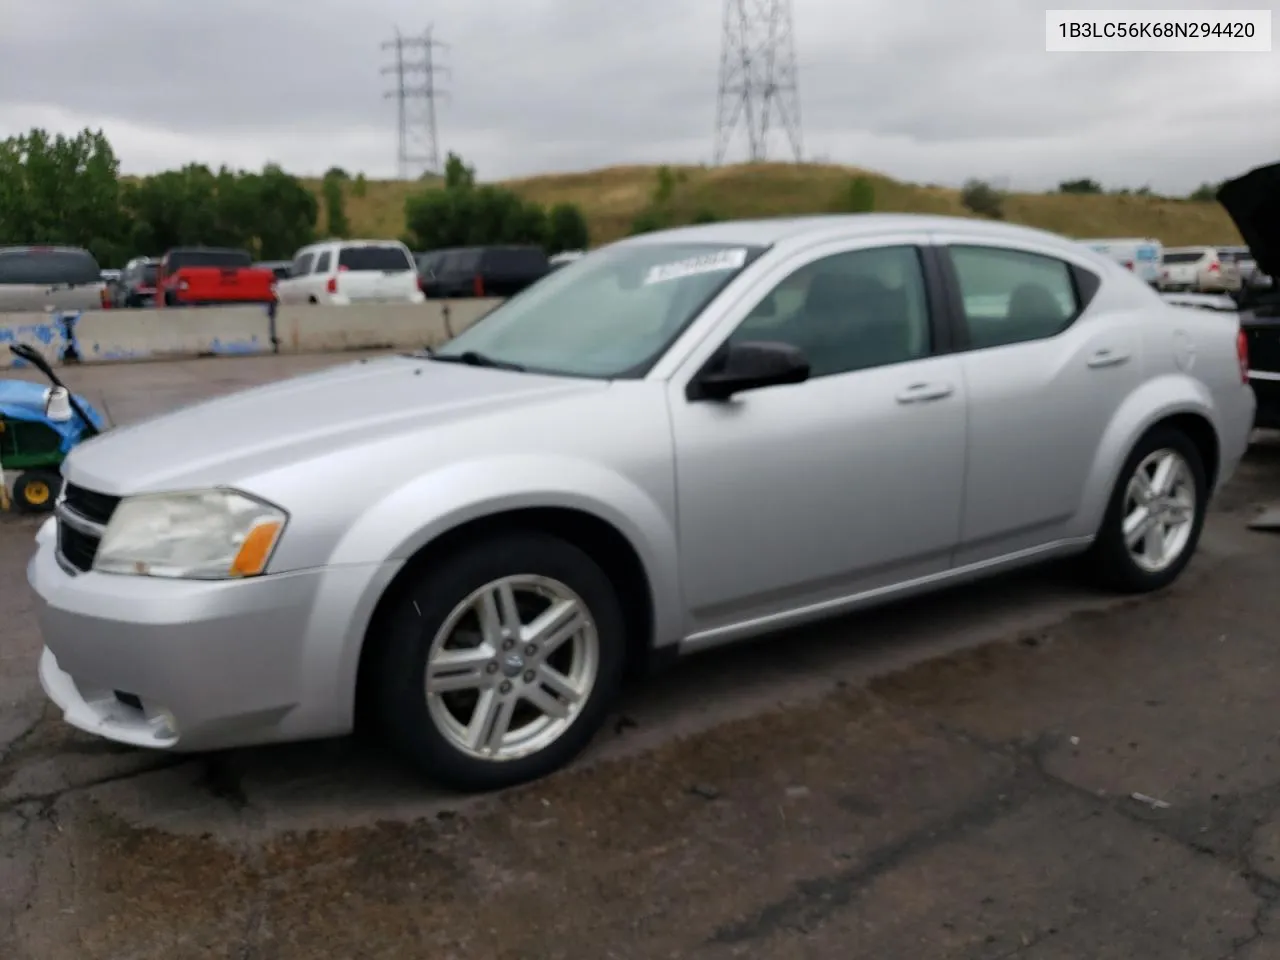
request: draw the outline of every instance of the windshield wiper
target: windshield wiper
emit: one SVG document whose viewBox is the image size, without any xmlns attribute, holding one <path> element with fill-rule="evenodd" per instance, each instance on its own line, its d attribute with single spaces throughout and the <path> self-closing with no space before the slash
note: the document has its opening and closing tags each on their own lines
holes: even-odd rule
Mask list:
<svg viewBox="0 0 1280 960">
<path fill-rule="evenodd" d="M 428 357 L 433 360 L 441 362 L 454 362 L 474 366 L 522 372 L 526 369 L 523 365 L 496 359 L 476 351 L 469 350 L 455 355 L 443 355 L 436 353 L 429 353 Z"/>
</svg>

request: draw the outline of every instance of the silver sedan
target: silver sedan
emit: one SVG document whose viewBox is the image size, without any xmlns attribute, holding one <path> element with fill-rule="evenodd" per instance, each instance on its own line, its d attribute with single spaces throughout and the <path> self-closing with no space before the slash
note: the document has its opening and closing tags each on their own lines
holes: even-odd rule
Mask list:
<svg viewBox="0 0 1280 960">
<path fill-rule="evenodd" d="M 1079 554 L 1103 583 L 1124 591 L 1155 591 L 1177 578 L 1194 552 L 1211 494 L 1231 475 L 1246 446 L 1255 406 L 1236 317 L 1168 305 L 1124 268 L 1060 236 L 1000 224 L 958 219 L 870 215 L 718 224 L 650 234 L 594 251 L 499 307 L 437 352 L 363 361 L 198 405 L 88 441 L 65 461 L 66 490 L 28 568 L 45 640 L 39 677 L 70 724 L 142 748 L 197 750 L 346 734 L 363 711 L 425 775 L 459 789 L 492 789 L 543 775 L 574 758 L 604 721 L 627 669 L 1047 559 Z"/>
</svg>

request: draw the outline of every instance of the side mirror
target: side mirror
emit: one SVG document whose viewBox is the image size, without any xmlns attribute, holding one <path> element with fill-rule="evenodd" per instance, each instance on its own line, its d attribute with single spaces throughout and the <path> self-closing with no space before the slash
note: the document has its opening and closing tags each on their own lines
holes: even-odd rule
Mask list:
<svg viewBox="0 0 1280 960">
<path fill-rule="evenodd" d="M 690 384 L 687 393 L 688 400 L 727 400 L 737 393 L 772 386 L 802 383 L 810 377 L 810 364 L 802 351 L 788 344 L 762 341 L 746 341 L 728 344 Z"/>
</svg>

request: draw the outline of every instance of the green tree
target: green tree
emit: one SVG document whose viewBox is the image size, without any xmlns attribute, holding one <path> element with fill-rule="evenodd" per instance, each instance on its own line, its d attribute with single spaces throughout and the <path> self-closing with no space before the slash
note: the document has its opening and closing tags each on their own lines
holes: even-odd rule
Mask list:
<svg viewBox="0 0 1280 960">
<path fill-rule="evenodd" d="M 26 134 L 0 141 L 0 243 L 62 243 L 89 248 L 102 263 L 118 263 L 128 252 L 129 227 L 121 208 L 118 160 L 103 133 L 86 129 L 70 137 L 60 134 L 53 136 L 41 129 L 33 129 Z"/>
<path fill-rule="evenodd" d="M 714 211 L 708 208 L 701 208 L 695 212 L 690 221 L 691 224 L 709 224 L 721 222 L 722 218 Z"/>
<path fill-rule="evenodd" d="M 345 175 L 335 175 L 332 171 L 323 179 L 322 188 L 326 219 L 326 231 L 328 236 L 342 238 L 350 236 L 350 225 L 345 212 L 345 200 L 343 187 Z"/>
<path fill-rule="evenodd" d="M 1189 200 L 1196 202 L 1216 202 L 1218 189 L 1218 185 L 1205 182 L 1198 187 L 1188 196 Z"/>
<path fill-rule="evenodd" d="M 459 155 L 449 151 L 446 160 L 444 178 L 444 187 L 451 190 L 472 188 L 475 184 L 475 168 L 467 165 Z"/>
<path fill-rule="evenodd" d="M 866 176 L 854 176 L 846 183 L 836 199 L 833 212 L 853 214 L 871 212 L 875 205 L 875 190 L 873 182 Z"/>
<path fill-rule="evenodd" d="M 965 183 L 961 191 L 961 201 L 966 208 L 977 215 L 994 219 L 1003 219 L 1003 197 L 1001 193 L 984 181 L 972 179 Z"/>
<path fill-rule="evenodd" d="M 551 209 L 548 216 L 548 227 L 545 246 L 549 255 L 565 251 L 584 250 L 589 246 L 589 232 L 585 217 L 578 206 L 568 203 L 560 203 Z"/>
<path fill-rule="evenodd" d="M 367 194 L 367 181 L 363 172 L 359 172 L 355 178 L 352 185 L 352 196 L 358 199 L 363 199 Z"/>
<path fill-rule="evenodd" d="M 1058 192 L 1066 194 L 1100 194 L 1104 192 L 1102 185 L 1097 181 L 1087 178 L 1082 178 L 1074 180 L 1064 181 L 1058 185 Z"/>
<path fill-rule="evenodd" d="M 631 234 L 636 235 L 653 232 L 667 228 L 671 224 L 663 211 L 651 206 L 643 210 L 633 219 L 631 227 Z"/>
</svg>

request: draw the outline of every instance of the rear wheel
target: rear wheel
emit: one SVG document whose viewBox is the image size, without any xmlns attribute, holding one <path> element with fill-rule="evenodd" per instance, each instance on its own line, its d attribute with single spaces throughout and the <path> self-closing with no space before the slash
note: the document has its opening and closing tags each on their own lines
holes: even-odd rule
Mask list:
<svg viewBox="0 0 1280 960">
<path fill-rule="evenodd" d="M 535 532 L 488 537 L 431 566 L 395 603 L 376 669 L 377 710 L 392 744 L 430 779 L 457 790 L 492 790 L 541 777 L 566 764 L 585 748 L 606 717 L 623 677 L 624 627 L 619 603 L 610 579 L 585 552 L 561 539 Z"/>
<path fill-rule="evenodd" d="M 14 484 L 14 504 L 19 511 L 26 513 L 44 513 L 52 510 L 61 487 L 61 478 L 58 474 L 44 470 L 31 470 L 21 474 Z"/>
<path fill-rule="evenodd" d="M 1091 554 L 1094 572 L 1108 587 L 1130 593 L 1154 591 L 1174 582 L 1189 562 L 1198 543 L 1207 510 L 1208 487 L 1204 463 L 1197 447 L 1184 432 L 1170 427 L 1159 427 L 1147 434 L 1135 447 L 1123 467 Z"/>
</svg>

